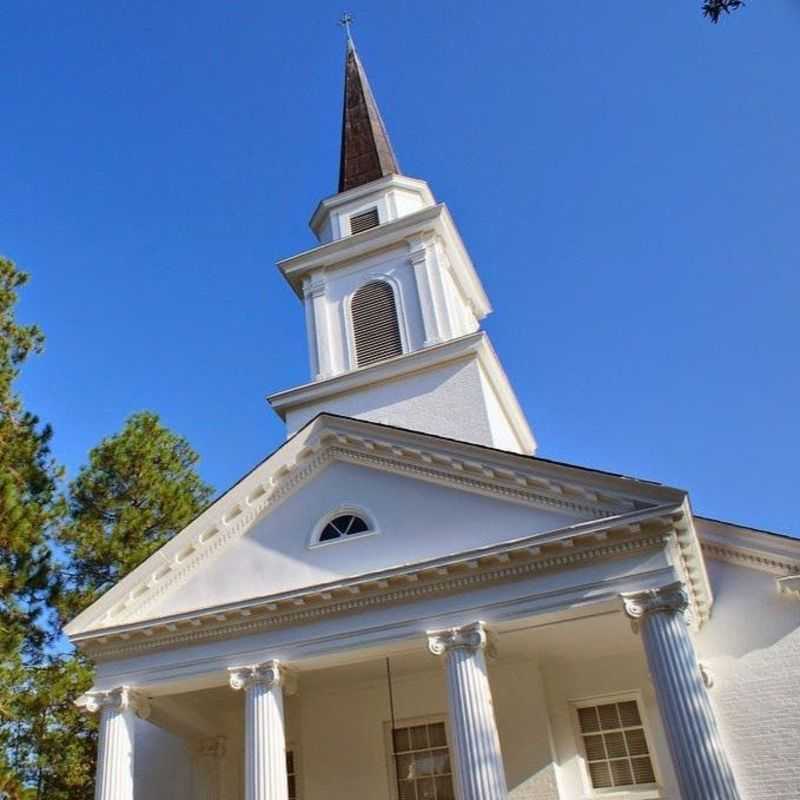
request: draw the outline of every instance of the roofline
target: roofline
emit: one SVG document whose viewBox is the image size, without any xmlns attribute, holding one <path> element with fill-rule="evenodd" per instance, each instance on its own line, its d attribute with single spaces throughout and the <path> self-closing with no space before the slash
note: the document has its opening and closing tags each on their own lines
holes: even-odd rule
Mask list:
<svg viewBox="0 0 800 800">
<path fill-rule="evenodd" d="M 307 425 L 323 416 L 344 420 L 349 420 L 399 432 L 426 436 L 453 444 L 464 445 L 517 458 L 522 458 L 566 468 L 579 470 L 614 478 L 633 481 L 656 487 L 673 490 L 687 495 L 688 491 L 682 488 L 656 481 L 625 474 L 577 464 L 494 447 L 487 445 L 453 438 L 437 434 L 375 421 L 342 415 L 322 410 L 305 425 Z"/>
<path fill-rule="evenodd" d="M 181 532 L 195 523 L 219 501 L 243 483 L 256 471 L 289 443 L 301 434 L 316 421 L 315 417 L 282 442 L 225 489 L 219 492 L 170 539 L 163 543 L 145 558 L 124 576 L 118 579 L 93 600 L 91 604 L 82 610 L 66 623 L 63 628 L 64 633 L 70 638 L 70 631 L 93 606 L 104 598 L 106 594 L 131 575 L 170 542 L 174 540 Z"/>
<path fill-rule="evenodd" d="M 792 535 L 755 527 L 748 525 L 720 519 L 699 514 L 693 514 L 696 519 L 736 528 L 749 531 L 754 533 L 767 535 L 795 542 L 800 542 L 800 536 L 796 536 Z"/>
</svg>

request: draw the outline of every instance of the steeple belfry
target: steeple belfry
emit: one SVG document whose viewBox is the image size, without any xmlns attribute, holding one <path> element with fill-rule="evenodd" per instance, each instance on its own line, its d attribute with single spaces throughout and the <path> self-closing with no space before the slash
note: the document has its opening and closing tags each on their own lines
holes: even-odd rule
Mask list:
<svg viewBox="0 0 800 800">
<path fill-rule="evenodd" d="M 346 61 L 339 183 L 339 193 L 392 174 L 400 174 L 400 170 L 376 102 L 354 44 L 348 32 Z"/>
</svg>

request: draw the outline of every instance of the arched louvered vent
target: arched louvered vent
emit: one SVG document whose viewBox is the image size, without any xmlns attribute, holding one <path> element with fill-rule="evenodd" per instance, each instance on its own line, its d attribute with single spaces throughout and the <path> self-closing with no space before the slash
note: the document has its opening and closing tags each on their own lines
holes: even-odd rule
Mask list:
<svg viewBox="0 0 800 800">
<path fill-rule="evenodd" d="M 352 298 L 351 313 L 354 333 L 357 363 L 360 367 L 402 354 L 402 347 L 393 290 L 390 285 L 383 281 L 373 281 L 362 286 Z"/>
</svg>

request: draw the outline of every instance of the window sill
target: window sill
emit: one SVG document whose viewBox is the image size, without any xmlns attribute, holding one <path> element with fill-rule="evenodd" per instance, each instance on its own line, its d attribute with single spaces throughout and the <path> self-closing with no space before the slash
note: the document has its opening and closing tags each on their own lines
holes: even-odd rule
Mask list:
<svg viewBox="0 0 800 800">
<path fill-rule="evenodd" d="M 626 789 L 618 789 L 595 790 L 591 793 L 584 796 L 586 800 L 663 800 L 664 796 L 657 785 L 651 785 L 646 787 Z"/>
<path fill-rule="evenodd" d="M 372 536 L 378 535 L 381 532 L 378 530 L 371 530 L 360 533 L 345 535 L 332 539 L 307 545 L 307 549 L 311 550 L 329 546 L 342 544 L 349 541 L 357 540 Z"/>
</svg>

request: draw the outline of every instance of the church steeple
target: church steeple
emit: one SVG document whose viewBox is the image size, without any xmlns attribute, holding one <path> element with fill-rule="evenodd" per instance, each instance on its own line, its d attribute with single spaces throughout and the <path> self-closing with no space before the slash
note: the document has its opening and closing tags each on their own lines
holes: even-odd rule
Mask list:
<svg viewBox="0 0 800 800">
<path fill-rule="evenodd" d="M 348 32 L 339 192 L 320 201 L 309 223 L 320 244 L 277 265 L 304 304 L 311 382 L 269 396 L 269 403 L 285 421 L 290 436 L 320 412 L 356 417 L 516 452 L 533 453 L 537 443 L 480 321 L 492 310 L 477 272 L 445 204 L 437 202 L 425 181 L 401 174 L 363 68 L 349 34 L 350 17 L 346 14 L 341 23 Z"/>
<path fill-rule="evenodd" d="M 363 67 L 348 31 L 346 61 L 339 183 L 339 193 L 392 174 L 400 174 L 400 170 L 381 116 Z"/>
</svg>

